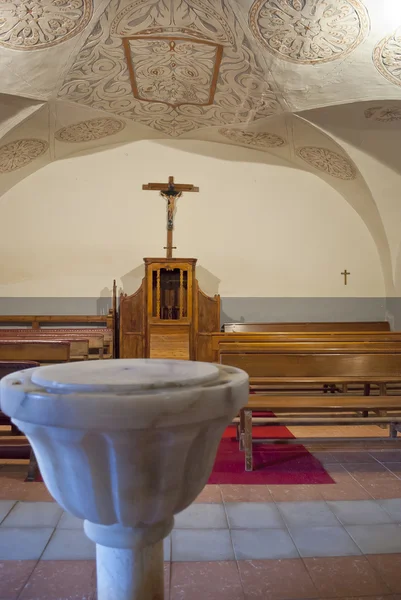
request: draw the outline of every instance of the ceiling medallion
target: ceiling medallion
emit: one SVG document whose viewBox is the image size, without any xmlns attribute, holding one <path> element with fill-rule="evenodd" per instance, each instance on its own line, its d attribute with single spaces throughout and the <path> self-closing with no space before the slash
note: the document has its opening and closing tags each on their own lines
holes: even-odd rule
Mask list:
<svg viewBox="0 0 401 600">
<path fill-rule="evenodd" d="M 22 139 L 0 146 L 0 173 L 8 173 L 24 167 L 45 153 L 48 147 L 48 143 L 45 141 L 37 139 Z"/>
<path fill-rule="evenodd" d="M 116 134 L 124 129 L 125 125 L 122 121 L 109 117 L 104 117 L 84 121 L 61 128 L 55 134 L 56 139 L 63 142 L 75 143 L 92 141 Z"/>
<path fill-rule="evenodd" d="M 365 110 L 364 113 L 366 118 L 372 120 L 386 123 L 401 120 L 401 106 L 392 106 L 386 107 L 380 106 L 376 106 Z"/>
<path fill-rule="evenodd" d="M 356 170 L 352 163 L 349 160 L 333 151 L 324 148 L 311 146 L 309 147 L 301 147 L 296 150 L 296 154 L 304 161 L 313 167 L 334 177 L 345 180 L 352 180 L 356 178 Z"/>
<path fill-rule="evenodd" d="M 136 36 L 131 38 L 123 38 L 124 51 L 130 75 L 132 89 L 134 97 L 140 100 L 153 103 L 157 102 L 176 108 L 183 105 L 207 106 L 213 104 L 216 87 L 224 47 L 218 44 L 204 40 L 191 39 L 182 37 L 162 37 Z"/>
<path fill-rule="evenodd" d="M 15 50 L 32 50 L 41 49 L 53 46 L 73 37 L 83 30 L 88 23 L 92 15 L 92 0 L 2 0 L 0 10 L 0 45 Z"/>
<path fill-rule="evenodd" d="M 251 30 L 255 36 L 270 53 L 284 60 L 300 64 L 316 64 L 328 62 L 344 57 L 354 50 L 363 40 L 369 31 L 369 19 L 366 9 L 359 0 L 322 0 L 318 2 L 310 0 L 256 0 L 251 8 L 249 18 Z"/>
<path fill-rule="evenodd" d="M 373 54 L 373 61 L 376 68 L 387 80 L 396 85 L 401 86 L 401 29 L 398 29 L 397 31 L 383 39 L 375 48 Z"/>
<path fill-rule="evenodd" d="M 256 149 L 265 149 L 279 147 L 285 145 L 285 140 L 276 134 L 261 132 L 259 133 L 246 131 L 239 129 L 227 129 L 223 128 L 218 130 L 220 134 L 234 142 L 252 147 Z"/>
</svg>

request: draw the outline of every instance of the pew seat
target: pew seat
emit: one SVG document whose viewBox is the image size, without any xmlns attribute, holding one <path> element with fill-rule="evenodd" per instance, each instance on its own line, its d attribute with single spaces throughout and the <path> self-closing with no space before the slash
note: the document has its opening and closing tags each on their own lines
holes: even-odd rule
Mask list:
<svg viewBox="0 0 401 600">
<path fill-rule="evenodd" d="M 333 442 L 337 444 L 356 438 L 298 438 L 264 438 L 252 439 L 252 412 L 272 412 L 274 416 L 258 418 L 258 422 L 265 425 L 284 426 L 304 425 L 308 426 L 329 425 L 358 425 L 377 424 L 389 426 L 389 440 L 397 440 L 397 433 L 401 428 L 401 396 L 350 396 L 336 395 L 314 396 L 298 395 L 250 395 L 247 406 L 240 412 L 239 427 L 239 436 L 240 449 L 245 451 L 245 471 L 253 471 L 253 444 L 295 444 L 300 445 L 322 443 L 329 444 Z M 361 442 L 372 443 L 383 442 L 383 438 L 379 437 L 357 438 Z M 354 416 L 357 412 L 362 412 L 362 416 Z"/>
</svg>

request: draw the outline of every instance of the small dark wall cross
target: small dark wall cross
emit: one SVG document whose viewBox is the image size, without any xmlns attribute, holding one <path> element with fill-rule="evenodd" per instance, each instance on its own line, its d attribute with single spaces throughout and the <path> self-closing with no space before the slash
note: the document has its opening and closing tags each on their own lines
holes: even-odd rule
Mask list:
<svg viewBox="0 0 401 600">
<path fill-rule="evenodd" d="M 350 274 L 350 271 L 349 273 L 346 269 L 340 274 L 344 276 L 344 285 L 347 285 L 347 278 Z"/>
</svg>

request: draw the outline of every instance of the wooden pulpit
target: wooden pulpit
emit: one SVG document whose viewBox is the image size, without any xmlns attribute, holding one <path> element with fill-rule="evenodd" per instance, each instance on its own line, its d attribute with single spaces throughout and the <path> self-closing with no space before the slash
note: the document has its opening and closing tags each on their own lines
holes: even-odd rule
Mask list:
<svg viewBox="0 0 401 600">
<path fill-rule="evenodd" d="M 200 290 L 196 277 L 196 259 L 190 259 L 165 257 L 167 258 L 145 258 L 145 277 L 139 289 L 133 295 L 122 294 L 120 298 L 119 313 L 119 358 L 168 358 L 186 360 L 196 360 L 196 338 L 198 333 L 220 332 L 220 296 L 209 297 Z"/>
</svg>

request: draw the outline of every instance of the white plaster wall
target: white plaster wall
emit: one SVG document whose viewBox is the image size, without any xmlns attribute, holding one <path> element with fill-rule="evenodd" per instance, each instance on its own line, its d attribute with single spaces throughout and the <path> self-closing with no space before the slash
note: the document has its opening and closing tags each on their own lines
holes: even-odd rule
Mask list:
<svg viewBox="0 0 401 600">
<path fill-rule="evenodd" d="M 213 157 L 207 156 L 208 142 L 196 142 L 194 148 L 203 150 L 199 154 L 182 151 L 189 146 L 178 141 L 165 145 L 150 141 L 144 141 L 90 155 L 71 158 L 50 164 L 20 182 L 1 198 L 0 249 L 2 259 L 0 296 L 98 296 L 111 286 L 113 278 L 130 293 L 140 280 L 142 257 L 147 256 L 163 256 L 165 241 L 165 203 L 156 192 L 142 192 L 142 184 L 151 181 L 163 181 L 173 174 L 177 181 L 199 184 L 200 194 L 187 194 L 179 200 L 176 221 L 175 243 L 178 247 L 177 255 L 198 258 L 200 267 L 199 278 L 206 292 L 219 292 L 222 296 L 319 297 L 381 297 L 385 295 L 381 268 L 375 245 L 364 223 L 338 192 L 316 176 L 296 169 L 260 163 L 261 153 L 239 148 L 234 162 L 217 158 L 224 155 L 224 145 L 213 144 Z M 348 286 L 344 286 L 341 271 L 345 268 L 352 272 Z"/>
</svg>

